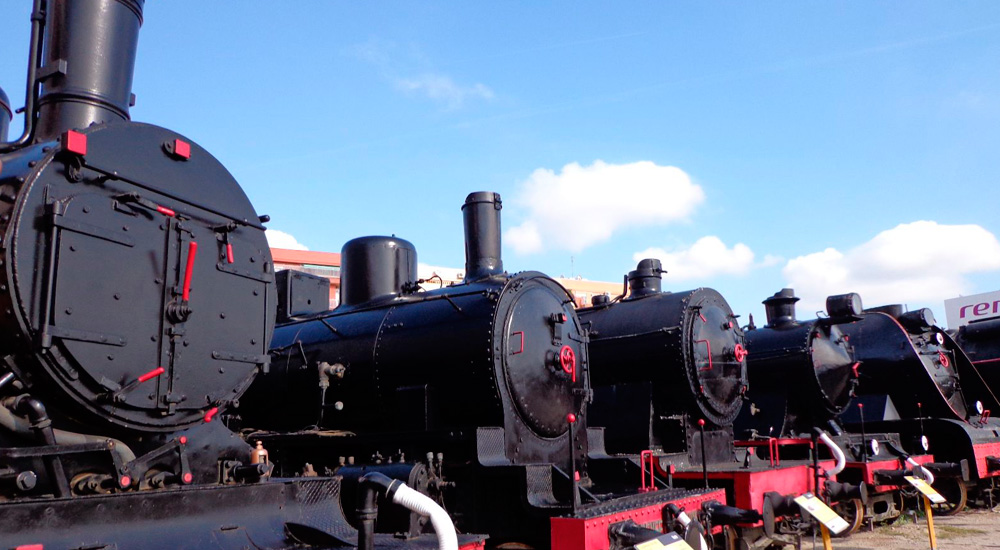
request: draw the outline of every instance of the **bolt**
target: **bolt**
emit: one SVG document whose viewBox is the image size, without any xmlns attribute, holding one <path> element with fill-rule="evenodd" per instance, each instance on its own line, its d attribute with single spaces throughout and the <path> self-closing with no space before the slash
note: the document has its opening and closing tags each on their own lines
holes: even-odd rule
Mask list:
<svg viewBox="0 0 1000 550">
<path fill-rule="evenodd" d="M 83 213 L 88 213 L 90 212 L 90 208 L 88 206 L 84 206 L 82 209 Z"/>
</svg>

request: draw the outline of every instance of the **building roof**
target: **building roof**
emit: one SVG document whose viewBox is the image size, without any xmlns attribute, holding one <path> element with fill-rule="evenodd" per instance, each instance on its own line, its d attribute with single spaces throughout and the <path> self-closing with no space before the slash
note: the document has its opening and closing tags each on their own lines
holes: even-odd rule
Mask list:
<svg viewBox="0 0 1000 550">
<path fill-rule="evenodd" d="M 341 266 L 341 253 L 298 250 L 275 248 L 270 248 L 274 262 L 279 263 L 304 264 L 328 266 Z"/>
</svg>

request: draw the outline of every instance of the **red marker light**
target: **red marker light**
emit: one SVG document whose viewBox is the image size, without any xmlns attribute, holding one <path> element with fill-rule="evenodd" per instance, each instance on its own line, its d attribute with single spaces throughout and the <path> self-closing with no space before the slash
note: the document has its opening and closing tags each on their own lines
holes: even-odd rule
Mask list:
<svg viewBox="0 0 1000 550">
<path fill-rule="evenodd" d="M 87 155 L 87 136 L 77 131 L 70 130 L 62 134 L 62 150 L 71 153 L 82 156 Z"/>
</svg>

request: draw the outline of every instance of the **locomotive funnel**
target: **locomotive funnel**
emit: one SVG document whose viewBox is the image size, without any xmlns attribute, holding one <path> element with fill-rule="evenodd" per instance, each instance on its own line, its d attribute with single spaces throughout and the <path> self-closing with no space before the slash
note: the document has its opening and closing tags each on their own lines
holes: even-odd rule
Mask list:
<svg viewBox="0 0 1000 550">
<path fill-rule="evenodd" d="M 762 302 L 765 306 L 766 314 L 768 323 L 765 327 L 772 328 L 796 323 L 795 316 L 795 303 L 800 299 L 794 295 L 794 290 L 789 288 L 785 288 Z"/>
<path fill-rule="evenodd" d="M 465 281 L 471 281 L 504 273 L 501 254 L 501 232 L 500 211 L 502 207 L 500 195 L 492 192 L 475 192 L 468 195 L 462 209 L 464 217 L 466 255 L 466 264 Z"/>
<path fill-rule="evenodd" d="M 37 142 L 53 140 L 66 130 L 84 128 L 91 124 L 128 120 L 137 44 L 145 0 L 90 0 L 86 1 L 50 0 L 46 14 L 44 50 L 38 79 L 42 84 L 38 107 L 38 120 L 35 137 Z"/>
<path fill-rule="evenodd" d="M 0 89 L 0 142 L 4 142 L 7 141 L 7 137 L 9 125 L 12 119 L 12 111 L 9 100 L 1 87 Z"/>
<path fill-rule="evenodd" d="M 638 264 L 636 270 L 629 272 L 628 277 L 628 283 L 630 291 L 628 299 L 634 299 L 653 294 L 659 294 L 661 291 L 661 277 L 664 272 L 660 260 L 656 259 L 643 259 Z"/>
<path fill-rule="evenodd" d="M 417 255 L 414 245 L 403 239 L 392 237 L 369 236 L 352 239 L 343 246 L 341 254 L 342 265 L 340 294 L 342 306 L 352 306 L 380 298 L 390 297 L 398 295 L 406 283 L 411 283 L 417 279 Z"/>
</svg>

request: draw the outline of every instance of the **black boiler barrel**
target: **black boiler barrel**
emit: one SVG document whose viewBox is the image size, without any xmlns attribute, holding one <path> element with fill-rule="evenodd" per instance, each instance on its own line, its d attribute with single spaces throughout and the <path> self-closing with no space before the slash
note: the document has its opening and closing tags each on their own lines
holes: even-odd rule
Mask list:
<svg viewBox="0 0 1000 550">
<path fill-rule="evenodd" d="M 39 116 L 35 137 L 37 142 L 53 140 L 66 130 L 85 128 L 91 124 L 128 120 L 139 30 L 145 0 L 50 0 L 47 11 L 42 73 L 43 78 L 38 108 Z"/>
</svg>

